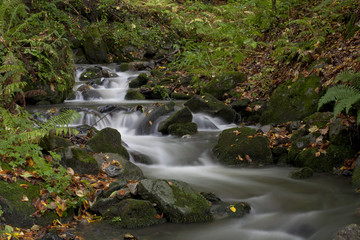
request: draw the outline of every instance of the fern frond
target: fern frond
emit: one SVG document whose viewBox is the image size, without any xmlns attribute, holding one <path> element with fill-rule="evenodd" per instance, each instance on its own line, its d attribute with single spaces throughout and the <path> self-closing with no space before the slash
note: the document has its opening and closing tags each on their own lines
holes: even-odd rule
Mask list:
<svg viewBox="0 0 360 240">
<path fill-rule="evenodd" d="M 353 87 L 349 86 L 339 85 L 340 86 L 335 86 L 328 89 L 325 95 L 320 98 L 318 105 L 318 110 L 325 104 L 326 104 L 333 101 L 340 101 L 345 99 L 352 98 L 360 94 L 360 91 Z"/>
<path fill-rule="evenodd" d="M 336 76 L 335 81 L 336 82 L 342 81 L 344 83 L 349 83 L 356 87 L 360 87 L 360 72 L 358 72 L 356 73 L 351 70 L 347 71 L 345 71 L 341 73 Z"/>
</svg>

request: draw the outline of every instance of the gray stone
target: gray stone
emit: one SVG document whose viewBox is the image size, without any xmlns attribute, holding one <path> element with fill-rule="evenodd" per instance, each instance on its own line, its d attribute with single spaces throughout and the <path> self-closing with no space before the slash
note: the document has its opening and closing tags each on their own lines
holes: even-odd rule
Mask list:
<svg viewBox="0 0 360 240">
<path fill-rule="evenodd" d="M 360 226 L 356 224 L 351 224 L 341 229 L 337 234 L 337 236 L 332 240 L 356 240 L 360 239 Z"/>
</svg>

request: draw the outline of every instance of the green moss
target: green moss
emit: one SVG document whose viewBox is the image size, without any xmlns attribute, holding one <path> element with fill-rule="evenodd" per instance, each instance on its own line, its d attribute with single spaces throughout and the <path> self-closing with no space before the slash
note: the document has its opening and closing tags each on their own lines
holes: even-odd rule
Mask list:
<svg viewBox="0 0 360 240">
<path fill-rule="evenodd" d="M 141 73 L 138 77 L 134 79 L 129 83 L 129 87 L 132 88 L 137 88 L 147 84 L 148 80 L 149 82 L 149 78 L 146 73 Z"/>
<path fill-rule="evenodd" d="M 118 71 L 123 72 L 128 71 L 130 67 L 129 68 L 129 63 L 122 63 L 115 69 Z"/>
<path fill-rule="evenodd" d="M 360 169 L 358 166 L 353 173 L 352 178 L 352 185 L 357 188 L 359 188 L 360 186 Z"/>
<path fill-rule="evenodd" d="M 133 90 L 129 89 L 125 97 L 126 100 L 145 100 L 145 96 L 138 91 L 137 90 Z"/>
<path fill-rule="evenodd" d="M 192 135 L 196 133 L 197 133 L 197 124 L 192 122 L 188 122 L 190 123 L 179 123 L 171 124 L 168 129 L 168 130 L 171 135 L 180 136 L 180 137 L 186 135 Z"/>
<path fill-rule="evenodd" d="M 171 96 L 172 99 L 181 100 L 187 100 L 192 98 L 193 96 L 192 94 L 186 93 L 180 93 L 172 92 L 170 96 Z"/>
<path fill-rule="evenodd" d="M 83 150 L 79 148 L 71 148 L 72 158 L 68 158 L 64 159 L 65 162 L 67 166 L 73 168 L 75 172 L 83 174 L 95 174 L 99 173 L 100 169 L 97 162 L 94 157 L 88 154 Z"/>
<path fill-rule="evenodd" d="M 236 165 L 243 166 L 263 164 L 273 164 L 272 153 L 269 146 L 268 139 L 262 136 L 254 136 L 256 133 L 255 129 L 245 127 L 243 128 L 236 128 L 228 129 L 222 132 L 216 145 L 213 149 L 213 151 L 217 157 L 220 162 L 227 165 Z M 251 159 L 246 160 L 249 156 Z"/>
<path fill-rule="evenodd" d="M 313 76 L 305 78 L 300 78 L 295 82 L 289 81 L 279 86 L 274 92 L 269 102 L 269 105 L 267 109 L 262 115 L 260 121 L 261 124 L 278 123 L 283 123 L 289 121 L 301 120 L 301 119 L 314 113 L 317 109 L 317 103 L 320 98 L 322 94 L 317 92 L 321 87 L 320 78 L 316 76 Z"/>
<path fill-rule="evenodd" d="M 297 169 L 293 171 L 290 173 L 290 177 L 296 179 L 304 179 L 309 178 L 313 176 L 313 171 L 312 169 L 308 167 L 304 167 L 304 168 Z"/>
<path fill-rule="evenodd" d="M 102 152 L 105 153 L 117 153 L 124 157 L 124 158 L 129 159 L 129 154 L 127 150 L 122 146 L 121 141 L 121 136 L 119 132 L 115 129 L 110 128 L 107 128 L 103 129 L 87 142 L 87 144 L 93 152 L 98 153 Z"/>
<path fill-rule="evenodd" d="M 36 210 L 33 206 L 32 203 L 34 199 L 40 197 L 40 187 L 32 184 L 23 180 L 19 180 L 14 183 L 8 183 L 0 180 L 0 204 L 2 208 L 3 212 L 3 217 L 6 223 L 14 226 L 21 227 L 31 227 L 35 224 L 44 225 L 51 223 L 58 216 L 53 212 L 49 212 L 40 218 L 36 218 L 31 216 Z M 21 201 L 24 195 L 30 200 L 26 201 Z M 24 184 L 28 185 L 27 189 L 19 185 Z"/>
<path fill-rule="evenodd" d="M 304 121 L 308 126 L 309 127 L 314 125 L 318 127 L 320 129 L 322 129 L 326 127 L 330 120 L 333 116 L 333 114 L 329 112 L 324 112 L 326 113 L 321 112 L 317 112 L 305 118 Z"/>
<path fill-rule="evenodd" d="M 168 119 L 163 122 L 161 122 L 157 130 L 164 134 L 167 134 L 169 129 L 168 129 L 170 125 L 177 123 L 187 123 L 191 122 L 193 117 L 191 112 L 190 111 L 187 107 L 185 107 L 169 117 Z"/>
</svg>

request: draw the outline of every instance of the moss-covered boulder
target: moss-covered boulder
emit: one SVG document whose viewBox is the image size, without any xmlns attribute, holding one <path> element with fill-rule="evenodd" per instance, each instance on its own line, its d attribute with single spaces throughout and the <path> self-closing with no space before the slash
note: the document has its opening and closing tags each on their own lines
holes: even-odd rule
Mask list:
<svg viewBox="0 0 360 240">
<path fill-rule="evenodd" d="M 308 135 L 303 136 L 296 138 L 298 139 L 293 139 L 291 146 L 289 150 L 288 156 L 289 162 L 290 164 L 294 164 L 295 159 L 297 156 L 301 151 L 309 146 L 316 141 L 316 139 L 312 134 L 308 134 Z M 295 165 L 295 166 L 300 167 L 302 166 L 299 166 Z"/>
<path fill-rule="evenodd" d="M 83 72 L 81 74 L 79 79 L 82 81 L 87 81 L 94 80 L 93 83 L 99 85 L 101 78 L 107 78 L 119 76 L 115 73 L 110 71 L 110 69 L 104 68 L 100 66 L 95 66 L 93 67 L 85 68 L 87 69 Z"/>
<path fill-rule="evenodd" d="M 305 179 L 309 178 L 313 176 L 313 171 L 312 169 L 308 167 L 303 167 L 305 168 L 302 168 L 294 170 L 290 173 L 290 177 L 294 179 Z"/>
<path fill-rule="evenodd" d="M 130 81 L 129 86 L 131 88 L 137 88 L 147 84 L 148 80 L 149 82 L 149 78 L 146 73 L 142 73 L 140 74 L 134 79 Z"/>
<path fill-rule="evenodd" d="M 138 91 L 133 89 L 129 89 L 126 94 L 125 97 L 126 100 L 145 100 L 145 96 Z"/>
<path fill-rule="evenodd" d="M 294 166 L 299 167 L 308 167 L 312 169 L 316 172 L 332 172 L 333 168 L 340 167 L 343 163 L 345 159 L 353 157 L 355 153 L 350 146 L 342 146 L 330 145 L 326 151 L 326 153 L 320 153 L 317 148 L 307 148 L 302 150 L 296 157 L 294 161 Z"/>
<path fill-rule="evenodd" d="M 276 89 L 271 97 L 268 105 L 266 111 L 262 115 L 260 119 L 260 124 L 279 123 L 283 123 L 289 121 L 300 120 L 307 116 L 311 115 L 313 113 L 317 110 L 317 104 L 322 94 L 321 87 L 320 78 L 316 76 L 305 77 L 297 79 L 294 83 L 290 80 L 287 82 L 281 85 Z"/>
<path fill-rule="evenodd" d="M 237 118 L 237 113 L 233 109 L 209 94 L 205 94 L 202 96 L 195 96 L 189 100 L 184 104 L 187 107 L 192 111 L 190 112 L 196 113 L 200 112 L 208 114 L 214 117 L 218 117 L 225 121 L 225 122 L 230 123 L 234 122 Z"/>
<path fill-rule="evenodd" d="M 86 58 L 88 61 L 88 63 L 108 63 L 109 61 L 106 44 L 104 42 L 99 30 L 97 26 L 92 25 L 88 27 L 83 36 L 83 42 L 82 47 L 83 47 Z"/>
<path fill-rule="evenodd" d="M 170 96 L 172 99 L 179 100 L 187 100 L 191 99 L 194 95 L 190 93 L 176 92 L 172 92 Z"/>
<path fill-rule="evenodd" d="M 192 135 L 196 133 L 197 133 L 197 124 L 192 122 L 188 122 L 190 123 L 175 123 L 170 125 L 168 129 L 169 134 L 180 137 L 186 135 Z"/>
<path fill-rule="evenodd" d="M 352 176 L 352 185 L 357 188 L 360 188 L 360 167 L 359 167 L 355 168 L 355 169 Z"/>
<path fill-rule="evenodd" d="M 215 155 L 218 159 L 220 163 L 227 165 L 249 166 L 253 165 L 268 164 L 272 164 L 273 162 L 272 153 L 270 149 L 268 139 L 262 136 L 256 136 L 256 130 L 251 128 L 244 127 L 242 128 L 233 128 L 225 130 L 221 133 L 217 142 L 217 143 L 213 149 Z"/>
<path fill-rule="evenodd" d="M 224 99 L 224 94 L 235 88 L 238 84 L 243 82 L 247 80 L 247 78 L 246 74 L 238 72 L 227 72 L 217 76 L 208 83 L 201 89 L 202 93 L 208 93 L 212 95 L 216 98 L 220 100 Z"/>
<path fill-rule="evenodd" d="M 41 225 L 45 225 L 50 224 L 53 220 L 58 219 L 57 215 L 53 212 L 49 212 L 44 215 L 40 217 L 33 217 L 32 214 L 37 210 L 32 204 L 33 200 L 40 197 L 40 187 L 38 186 L 22 180 L 12 183 L 5 182 L 0 179 L 0 205 L 3 212 L 1 217 L 4 223 L 14 226 L 24 228 L 31 228 L 34 224 Z M 20 185 L 24 184 L 28 187 L 24 187 Z"/>
<path fill-rule="evenodd" d="M 170 112 L 174 111 L 175 102 L 170 102 L 168 103 L 160 106 L 150 110 L 148 112 L 144 118 L 139 125 L 139 126 L 136 131 L 137 134 L 144 135 L 151 134 L 149 133 L 155 132 L 156 128 L 156 125 L 154 124 L 160 117 L 170 113 Z"/>
<path fill-rule="evenodd" d="M 117 179 L 126 181 L 129 180 L 139 180 L 143 178 L 143 173 L 141 169 L 137 166 L 129 161 L 129 160 L 118 154 L 114 153 L 99 153 L 93 155 L 100 167 L 104 162 L 110 164 L 111 167 L 113 165 L 110 163 L 118 163 L 114 166 L 118 167 L 118 170 L 111 171 L 115 173 L 110 177 L 118 178 Z M 109 172 L 106 169 L 105 170 L 105 172 Z"/>
<path fill-rule="evenodd" d="M 129 67 L 129 63 L 122 63 L 116 67 L 116 71 L 120 72 L 124 72 L 129 70 L 130 66 Z"/>
<path fill-rule="evenodd" d="M 171 116 L 166 120 L 160 123 L 158 129 L 158 131 L 164 134 L 168 134 L 169 132 L 168 130 L 169 126 L 175 123 L 187 123 L 192 122 L 192 118 L 193 118 L 191 111 L 190 112 L 189 108 L 186 107 L 178 111 Z"/>
<path fill-rule="evenodd" d="M 100 131 L 92 138 L 86 143 L 87 148 L 92 152 L 97 153 L 116 153 L 122 156 L 126 159 L 129 159 L 129 154 L 125 147 L 123 146 L 122 145 L 121 136 L 119 132 L 115 129 L 111 128 L 105 128 Z"/>
<path fill-rule="evenodd" d="M 212 220 L 213 216 L 210 210 L 210 207 L 206 199 L 201 195 L 195 191 L 186 183 L 174 180 L 161 180 L 143 179 L 138 186 L 138 194 L 144 199 L 156 204 L 160 211 L 164 213 L 164 217 L 170 222 L 179 223 L 188 223 L 203 222 Z"/>
<path fill-rule="evenodd" d="M 125 199 L 113 205 L 109 208 L 106 211 L 103 215 L 104 220 L 112 223 L 124 228 L 138 228 L 151 226 L 156 224 L 163 223 L 166 221 L 164 218 L 160 218 L 156 210 L 153 205 L 150 201 L 134 199 Z"/>
<path fill-rule="evenodd" d="M 359 130 L 359 129 L 355 124 L 349 125 L 349 123 L 345 121 L 344 122 L 342 118 L 335 118 L 330 122 L 329 129 L 329 138 L 330 142 L 336 145 L 354 145 L 354 146 L 360 143 Z"/>
<path fill-rule="evenodd" d="M 71 167 L 76 173 L 83 174 L 98 174 L 100 171 L 100 167 L 99 167 L 97 162 L 94 157 L 90 155 L 83 149 L 73 146 L 69 147 L 65 150 L 61 150 L 57 152 L 62 156 L 62 160 L 66 165 L 67 167 Z"/>
</svg>

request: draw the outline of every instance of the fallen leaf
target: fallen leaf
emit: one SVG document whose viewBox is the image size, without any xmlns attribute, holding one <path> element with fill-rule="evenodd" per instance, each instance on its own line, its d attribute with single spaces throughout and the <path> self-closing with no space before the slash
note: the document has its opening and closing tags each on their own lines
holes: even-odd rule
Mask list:
<svg viewBox="0 0 360 240">
<path fill-rule="evenodd" d="M 238 155 L 237 159 L 239 159 L 241 161 L 245 160 L 239 155 Z"/>
<path fill-rule="evenodd" d="M 232 205 L 230 208 L 231 211 L 235 213 L 237 211 L 235 207 Z"/>
<path fill-rule="evenodd" d="M 171 186 L 173 186 L 172 182 L 167 181 L 169 182 L 167 183 Z"/>
<path fill-rule="evenodd" d="M 21 184 L 19 185 L 25 189 L 28 189 L 28 185 L 26 184 Z"/>
<path fill-rule="evenodd" d="M 152 121 L 149 121 L 149 124 L 152 125 L 153 124 Z"/>
<path fill-rule="evenodd" d="M 25 202 L 29 201 L 28 197 L 25 195 L 23 195 L 22 200 L 20 201 Z"/>
<path fill-rule="evenodd" d="M 314 125 L 315 126 L 312 126 L 309 128 L 309 132 L 312 133 L 319 131 L 319 128 L 318 127 Z"/>
<path fill-rule="evenodd" d="M 252 160 L 249 155 L 246 155 L 245 157 L 248 162 L 251 163 L 252 161 Z"/>
<path fill-rule="evenodd" d="M 160 216 L 158 213 L 155 217 L 158 219 L 163 218 L 163 214 L 162 212 Z"/>
<path fill-rule="evenodd" d="M 315 155 L 315 157 L 318 157 L 322 154 L 320 152 L 316 152 Z"/>
</svg>

